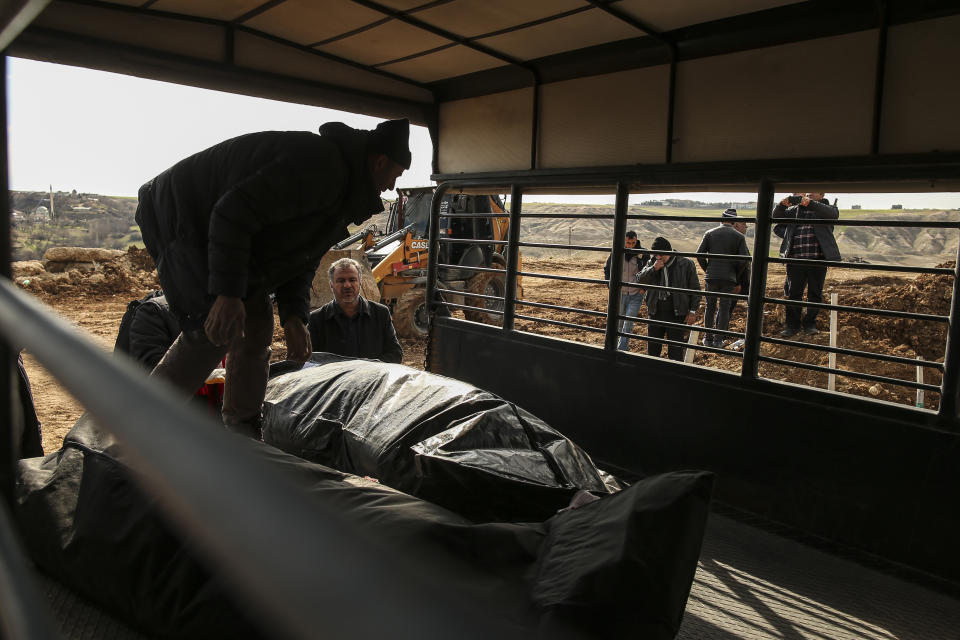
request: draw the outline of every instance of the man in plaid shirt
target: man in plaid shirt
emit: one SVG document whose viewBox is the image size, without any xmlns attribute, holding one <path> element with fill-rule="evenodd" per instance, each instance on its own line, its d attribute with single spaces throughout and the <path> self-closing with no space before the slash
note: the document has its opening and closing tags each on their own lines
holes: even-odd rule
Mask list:
<svg viewBox="0 0 960 640">
<path fill-rule="evenodd" d="M 813 260 L 839 261 L 841 257 L 833 232 L 834 226 L 830 224 L 779 223 L 773 231 L 782 238 L 780 257 Z M 783 199 L 774 209 L 772 215 L 773 219 L 838 219 L 839 211 L 824 198 L 824 193 L 796 193 Z M 803 289 L 807 289 L 807 301 L 820 303 L 824 300 L 822 294 L 827 267 L 823 266 L 788 264 L 786 268 L 787 276 L 785 292 L 790 300 L 803 300 Z M 801 306 L 787 305 L 785 328 L 780 334 L 785 337 L 793 336 L 802 329 L 808 335 L 819 333 L 815 322 L 820 309 L 807 307 L 805 315 Z"/>
</svg>

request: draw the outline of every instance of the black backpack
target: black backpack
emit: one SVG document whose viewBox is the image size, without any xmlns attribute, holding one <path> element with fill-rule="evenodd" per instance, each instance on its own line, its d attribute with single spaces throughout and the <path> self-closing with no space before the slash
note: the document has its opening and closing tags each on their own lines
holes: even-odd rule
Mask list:
<svg viewBox="0 0 960 640">
<path fill-rule="evenodd" d="M 125 353 L 129 354 L 130 340 L 130 327 L 138 309 L 145 302 L 163 295 L 163 290 L 156 290 L 149 293 L 140 299 L 129 302 L 121 321 L 114 349 L 114 353 Z"/>
</svg>

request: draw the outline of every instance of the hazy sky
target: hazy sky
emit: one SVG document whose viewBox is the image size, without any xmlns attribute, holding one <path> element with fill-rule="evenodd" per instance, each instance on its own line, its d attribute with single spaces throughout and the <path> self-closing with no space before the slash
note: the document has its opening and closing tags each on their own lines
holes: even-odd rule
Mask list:
<svg viewBox="0 0 960 640">
<path fill-rule="evenodd" d="M 373 129 L 379 119 L 332 110 L 231 94 L 74 67 L 8 58 L 7 76 L 10 188 L 14 190 L 46 190 L 52 183 L 53 189 L 135 197 L 140 185 L 184 157 L 230 137 L 260 130 L 316 130 L 321 123 L 337 119 L 358 128 Z M 907 207 L 960 208 L 960 194 L 884 194 L 832 194 L 843 208 L 859 203 L 865 208 L 887 208 L 895 202 Z M 425 127 L 411 127 L 412 166 L 398 181 L 398 187 L 430 185 L 432 145 Z M 667 197 L 714 201 L 753 201 L 756 193 L 710 194 L 662 194 Z M 613 203 L 613 196 L 526 196 L 528 201 Z M 658 194 L 632 195 L 631 202 L 657 198 Z"/>
</svg>

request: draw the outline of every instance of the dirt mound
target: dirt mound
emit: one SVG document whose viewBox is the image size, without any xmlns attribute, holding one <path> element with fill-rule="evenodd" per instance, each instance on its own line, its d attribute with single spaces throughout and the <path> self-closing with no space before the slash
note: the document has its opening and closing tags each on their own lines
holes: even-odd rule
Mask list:
<svg viewBox="0 0 960 640">
<path fill-rule="evenodd" d="M 832 293 L 838 293 L 838 305 L 949 316 L 953 285 L 952 275 L 926 274 L 915 276 L 859 276 L 860 272 L 843 270 L 835 274 L 828 273 L 825 299 Z M 837 347 L 913 360 L 919 358 L 934 362 L 944 362 L 947 324 L 939 322 L 854 313 L 838 313 Z M 910 405 L 917 403 L 916 390 L 894 384 L 841 375 L 836 375 L 835 389 L 840 392 Z M 836 355 L 836 369 L 913 382 L 917 380 L 917 366 L 883 361 L 858 356 Z M 826 389 L 829 374 L 785 364 L 761 362 L 759 368 L 762 377 Z M 794 363 L 825 367 L 829 366 L 829 353 L 799 346 L 763 343 L 760 355 Z M 726 356 L 698 354 L 694 362 L 739 372 L 740 359 Z M 829 314 L 821 313 L 819 320 L 820 334 L 813 336 L 798 335 L 790 339 L 805 344 L 829 345 Z M 765 313 L 764 336 L 776 336 L 784 326 L 782 307 Z M 923 383 L 939 385 L 943 375 L 936 369 L 922 368 Z M 782 278 L 774 277 L 768 283 L 768 297 L 782 298 Z M 731 330 L 743 331 L 745 320 L 743 309 L 738 308 L 731 322 Z M 927 391 L 923 400 L 925 408 L 936 409 L 939 405 L 939 394 Z M 949 262 L 937 266 L 953 269 L 954 263 Z"/>
<path fill-rule="evenodd" d="M 130 247 L 127 251 L 101 262 L 85 262 L 83 268 L 72 268 L 65 271 L 53 272 L 46 270 L 38 271 L 35 264 L 31 262 L 28 269 L 15 270 L 15 283 L 23 289 L 49 302 L 51 297 L 62 297 L 108 296 L 125 294 L 132 298 L 140 297 L 146 290 L 159 288 L 153 261 L 146 250 Z"/>
</svg>

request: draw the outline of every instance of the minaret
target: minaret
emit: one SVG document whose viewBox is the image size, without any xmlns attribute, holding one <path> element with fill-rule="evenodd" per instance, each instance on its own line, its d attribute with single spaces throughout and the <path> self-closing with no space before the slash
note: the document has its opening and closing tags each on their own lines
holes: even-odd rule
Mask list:
<svg viewBox="0 0 960 640">
<path fill-rule="evenodd" d="M 50 203 L 49 213 L 50 213 L 51 220 L 55 218 L 54 203 L 54 195 L 52 187 L 52 183 L 49 187 Z"/>
</svg>

